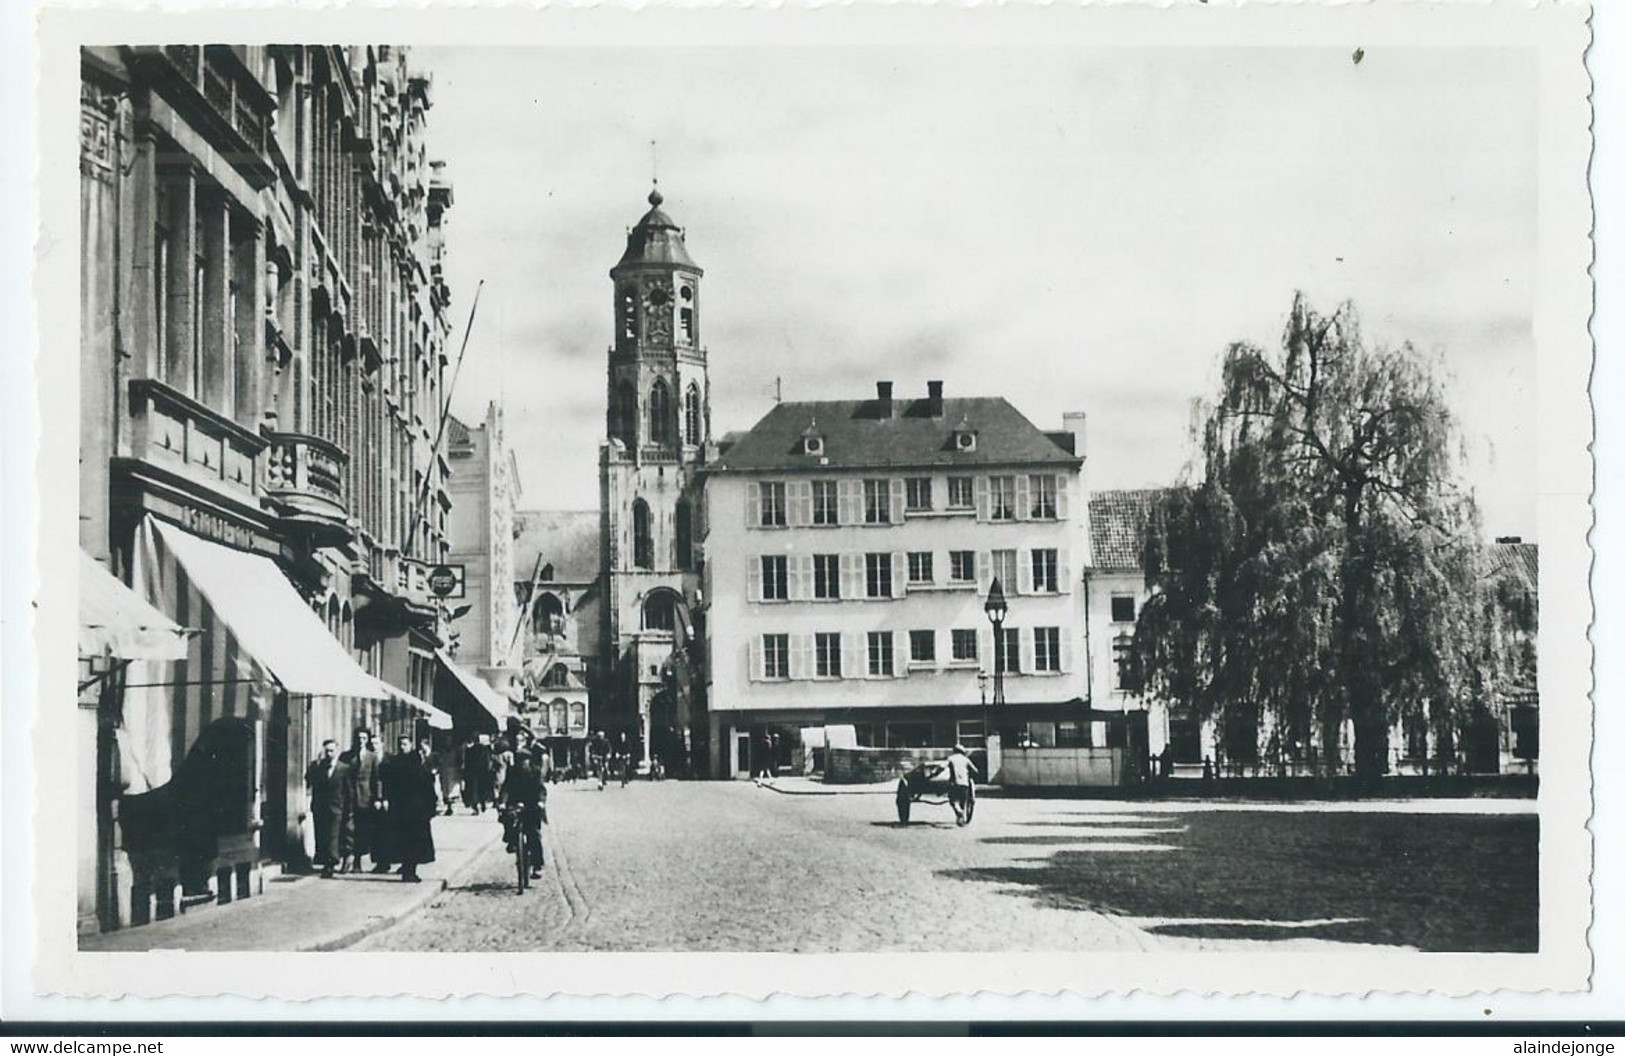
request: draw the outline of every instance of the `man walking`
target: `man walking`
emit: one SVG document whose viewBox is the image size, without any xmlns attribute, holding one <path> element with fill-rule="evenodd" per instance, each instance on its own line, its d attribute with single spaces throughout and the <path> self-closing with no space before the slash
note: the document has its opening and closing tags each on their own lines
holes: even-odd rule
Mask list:
<svg viewBox="0 0 1625 1056">
<path fill-rule="evenodd" d="M 346 779 L 349 785 L 349 804 L 353 813 L 347 828 L 351 838 L 347 851 L 350 858 L 350 872 L 361 872 L 363 854 L 372 856 L 374 872 L 387 872 L 388 864 L 380 855 L 380 813 L 382 790 L 378 772 L 380 760 L 375 736 L 370 729 L 360 728 L 355 731 L 353 746 L 339 758 L 346 766 Z"/>
<path fill-rule="evenodd" d="M 464 769 L 465 801 L 475 815 L 481 814 L 493 799 L 492 759 L 491 735 L 482 732 L 466 747 L 464 755 Z"/>
<path fill-rule="evenodd" d="M 390 859 L 400 863 L 399 873 L 404 882 L 419 882 L 418 866 L 436 860 L 430 820 L 437 814 L 437 791 L 433 774 L 426 763 L 427 747 L 415 749 L 410 736 L 398 737 L 398 752 L 383 761 L 380 770 Z"/>
<path fill-rule="evenodd" d="M 305 779 L 309 792 L 309 811 L 314 831 L 315 852 L 312 861 L 321 867 L 321 877 L 331 879 L 337 866 L 344 861 L 342 833 L 348 816 L 349 788 L 345 764 L 339 761 L 336 741 L 328 739 L 323 742 L 320 755 L 307 768 Z"/>
<path fill-rule="evenodd" d="M 977 771 L 962 744 L 955 744 L 946 762 L 948 773 L 949 787 L 948 796 L 958 825 L 962 826 L 970 822 L 974 777 Z"/>
</svg>

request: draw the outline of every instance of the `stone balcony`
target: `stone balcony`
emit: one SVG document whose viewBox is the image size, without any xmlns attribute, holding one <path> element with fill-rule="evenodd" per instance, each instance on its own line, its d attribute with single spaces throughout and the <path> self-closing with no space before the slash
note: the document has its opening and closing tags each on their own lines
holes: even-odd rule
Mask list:
<svg viewBox="0 0 1625 1056">
<path fill-rule="evenodd" d="M 266 439 L 157 379 L 142 378 L 129 382 L 130 409 L 132 418 L 131 454 L 135 459 L 210 488 L 253 508 L 258 506 L 260 482 L 255 469 L 266 447 Z"/>
<path fill-rule="evenodd" d="M 318 437 L 291 432 L 268 432 L 269 449 L 266 459 L 265 492 L 285 526 L 301 529 L 314 536 L 319 543 L 341 543 L 349 539 L 351 533 L 345 479 L 349 456 L 340 447 Z"/>
</svg>

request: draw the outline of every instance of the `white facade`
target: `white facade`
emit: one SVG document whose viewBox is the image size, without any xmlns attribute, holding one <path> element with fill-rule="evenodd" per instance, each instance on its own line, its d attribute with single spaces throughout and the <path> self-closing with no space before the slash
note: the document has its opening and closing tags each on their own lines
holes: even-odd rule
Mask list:
<svg viewBox="0 0 1625 1056">
<path fill-rule="evenodd" d="M 1088 562 L 1087 505 L 1079 462 L 1058 448 L 1054 464 L 968 467 L 964 470 L 888 468 L 714 474 L 705 484 L 707 629 L 712 723 L 725 751 L 740 729 L 755 722 L 816 720 L 833 712 L 862 727 L 871 719 L 870 738 L 879 743 L 881 723 L 910 725 L 911 712 L 957 707 L 956 713 L 934 712 L 933 743 L 980 735 L 984 701 L 993 727 L 993 634 L 984 608 L 991 580 L 998 574 L 1010 607 L 1005 632 L 1016 640 L 1006 659 L 1005 698 L 1008 707 L 1075 702 L 1088 697 L 1082 573 Z M 1013 517 L 997 520 L 989 495 L 1006 483 L 1013 485 Z M 1040 477 L 1053 482 L 1054 502 L 1035 503 Z M 930 508 L 908 508 L 927 488 L 911 481 L 929 481 Z M 782 526 L 775 511 L 781 491 L 784 499 Z M 823 511 L 815 510 L 815 487 L 822 492 Z M 963 501 L 949 507 L 951 485 Z"/>
</svg>

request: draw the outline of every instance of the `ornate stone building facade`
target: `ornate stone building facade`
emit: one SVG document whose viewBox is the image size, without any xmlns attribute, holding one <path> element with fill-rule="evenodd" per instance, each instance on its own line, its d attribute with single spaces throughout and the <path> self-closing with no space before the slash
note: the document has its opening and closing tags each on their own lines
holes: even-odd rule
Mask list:
<svg viewBox="0 0 1625 1056">
<path fill-rule="evenodd" d="M 651 208 L 628 233 L 625 252 L 611 272 L 615 339 L 608 358 L 606 439 L 601 448 L 602 699 L 607 706 L 597 713 L 645 764 L 656 754 L 680 769 L 697 749 L 694 741 L 703 707 L 692 671 L 698 657 L 695 624 L 699 583 L 697 472 L 710 439 L 710 396 L 707 352 L 702 342 L 701 269 L 687 253 L 683 232 L 662 209 L 663 199 L 657 188 L 647 197 Z"/>
<path fill-rule="evenodd" d="M 428 588 L 428 569 L 446 557 L 447 464 L 434 448 L 443 402 L 450 299 L 441 264 L 452 188 L 426 152 L 432 80 L 398 47 L 136 46 L 82 51 L 81 547 L 182 625 L 198 631 L 187 661 L 127 668 L 83 687 L 87 815 L 81 819 L 81 927 L 111 928 L 176 913 L 201 900 L 228 902 L 255 894 L 265 866 L 302 860 L 303 768 L 327 736 L 347 743 L 355 725 L 412 733 L 444 717 L 429 708 L 444 616 Z M 256 613 L 292 599 L 298 619 L 268 636 L 249 627 Z M 252 581 L 277 597 L 250 597 Z"/>
</svg>

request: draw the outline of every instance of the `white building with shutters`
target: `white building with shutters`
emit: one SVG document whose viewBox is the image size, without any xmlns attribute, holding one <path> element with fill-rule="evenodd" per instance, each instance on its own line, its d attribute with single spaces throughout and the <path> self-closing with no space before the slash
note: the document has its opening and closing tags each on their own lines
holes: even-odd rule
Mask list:
<svg viewBox="0 0 1625 1056">
<path fill-rule="evenodd" d="M 1002 398 L 945 398 L 937 381 L 918 399 L 894 399 L 887 381 L 871 400 L 779 403 L 753 429 L 732 439 L 704 471 L 704 633 L 707 639 L 711 765 L 714 776 L 743 775 L 759 767 L 766 734 L 776 734 L 773 764 L 784 766 L 803 726 L 854 725 L 859 745 L 902 747 L 977 745 L 1003 721 L 1047 735 L 1088 725 L 1083 715 L 1089 695 L 1082 582 L 1089 540 L 1081 415 L 1067 415 L 1064 431 L 1043 432 Z M 983 603 L 996 576 L 1010 601 L 1005 630 L 1005 720 L 992 713 L 995 642 Z"/>
</svg>

